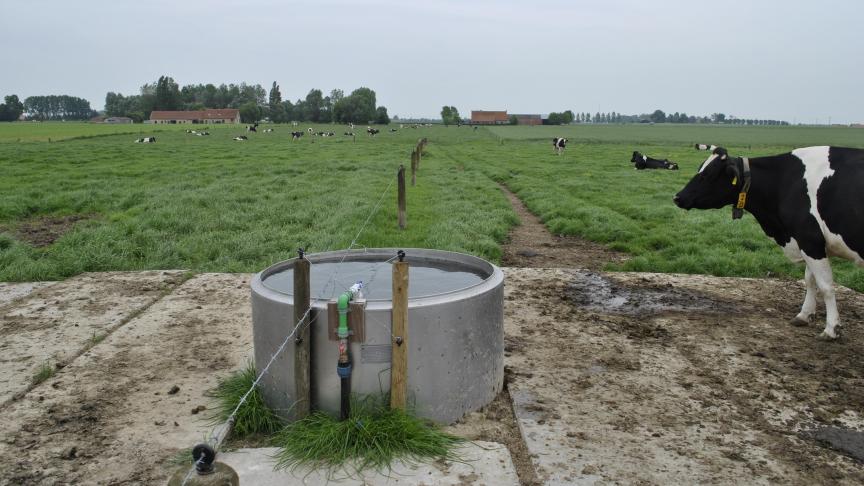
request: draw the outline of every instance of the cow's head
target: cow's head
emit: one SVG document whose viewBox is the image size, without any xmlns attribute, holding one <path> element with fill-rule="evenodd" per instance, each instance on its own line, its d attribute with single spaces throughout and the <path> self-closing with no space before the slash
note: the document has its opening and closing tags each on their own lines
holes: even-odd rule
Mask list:
<svg viewBox="0 0 864 486">
<path fill-rule="evenodd" d="M 739 177 L 737 159 L 728 156 L 726 149 L 710 145 L 697 144 L 696 149 L 701 150 L 707 150 L 712 153 L 700 167 L 697 173 L 673 199 L 676 205 L 684 209 L 717 209 L 736 202 L 738 191 L 738 181 Z"/>
<path fill-rule="evenodd" d="M 643 156 L 640 152 L 636 151 L 634 151 L 632 155 L 631 162 L 632 163 L 636 163 L 643 160 Z"/>
<path fill-rule="evenodd" d="M 669 162 L 668 159 L 664 161 L 665 163 L 666 169 L 671 170 L 678 170 L 679 168 L 678 164 L 670 161 Z"/>
</svg>

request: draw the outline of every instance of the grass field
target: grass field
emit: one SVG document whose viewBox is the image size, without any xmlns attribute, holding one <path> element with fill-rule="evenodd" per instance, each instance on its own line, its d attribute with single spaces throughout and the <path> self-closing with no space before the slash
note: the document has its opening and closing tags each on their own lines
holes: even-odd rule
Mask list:
<svg viewBox="0 0 864 486">
<path fill-rule="evenodd" d="M 17 142 L 50 142 L 81 138 L 89 138 L 120 134 L 124 134 L 136 136 L 140 135 L 159 133 L 167 131 L 185 131 L 189 127 L 182 125 L 162 125 L 158 126 L 139 124 L 96 124 L 77 122 L 24 122 L 20 123 L 3 123 L 0 127 L 0 143 Z"/>
<path fill-rule="evenodd" d="M 395 188 L 391 188 L 357 244 L 368 246 L 426 247 L 464 251 L 497 260 L 508 229 L 517 219 L 494 182 L 504 183 L 520 196 L 554 233 L 584 236 L 630 254 L 634 257 L 618 269 L 748 276 L 801 275 L 749 216 L 733 223 L 729 210 L 682 212 L 670 199 L 686 182 L 706 155 L 691 148 L 694 142 L 722 144 L 734 154 L 761 155 L 783 152 L 802 145 L 825 144 L 864 147 L 864 129 L 831 128 L 652 125 L 469 128 L 439 127 L 383 132 L 374 140 L 360 133 L 355 144 L 342 134 L 344 127 L 318 127 L 338 133 L 335 138 L 290 140 L 291 126 L 278 126 L 273 134 L 252 134 L 249 143 L 230 140 L 243 127 L 213 127 L 211 137 L 193 137 L 171 126 L 152 145 L 132 144 L 142 126 L 134 125 L 135 134 L 94 133 L 92 124 L 39 124 L 40 134 L 21 136 L 31 124 L 0 124 L 0 281 L 54 279 L 94 270 L 162 268 L 187 268 L 200 271 L 257 271 L 271 263 L 293 256 L 298 245 L 314 251 L 346 247 L 391 180 L 420 136 L 430 140 L 417 187 L 409 190 L 409 230 L 400 233 L 395 227 Z M 44 218 L 75 214 L 89 217 L 49 247 L 35 248 L 16 237 L 22 226 Z M 681 171 L 634 171 L 629 161 L 632 150 L 680 162 Z M 834 266 L 838 282 L 864 291 L 864 271 L 845 263 Z M 571 141 L 564 156 L 553 156 L 549 140 L 564 135 Z M 15 143 L 17 139 L 37 140 L 70 138 L 60 143 Z"/>
</svg>

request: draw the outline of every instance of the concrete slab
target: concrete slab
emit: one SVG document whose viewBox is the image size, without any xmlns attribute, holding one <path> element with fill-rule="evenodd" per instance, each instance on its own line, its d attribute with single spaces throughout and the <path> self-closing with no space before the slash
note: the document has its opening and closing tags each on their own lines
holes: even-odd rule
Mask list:
<svg viewBox="0 0 864 486">
<path fill-rule="evenodd" d="M 362 477 L 344 477 L 345 473 L 341 471 L 330 476 L 323 470 L 273 471 L 275 462 L 272 458 L 277 452 L 277 448 L 243 449 L 218 455 L 218 460 L 234 468 L 240 479 L 240 484 L 253 484 L 257 486 L 299 486 L 314 485 L 353 486 L 467 486 L 471 485 L 518 486 L 519 482 L 508 449 L 499 443 L 479 441 L 475 443 L 468 443 L 458 451 L 464 462 L 436 462 L 429 464 L 408 464 L 397 462 L 390 473 L 364 472 Z"/>
<path fill-rule="evenodd" d="M 0 469 L 11 484 L 45 485 L 62 484 L 163 484 L 171 473 L 168 459 L 205 438 L 211 427 L 207 407 L 213 405 L 204 393 L 215 386 L 217 379 L 244 365 L 251 355 L 251 315 L 248 274 L 203 274 L 190 279 L 84 353 L 22 399 L 11 403 L 4 410 L 4 420 L 0 422 Z"/>
<path fill-rule="evenodd" d="M 172 289 L 182 280 L 183 271 L 172 271 L 86 273 L 47 287 L 41 291 L 13 301 L 1 309 L 0 322 L 0 407 L 32 387 L 34 377 L 43 366 L 62 367 L 123 323 L 162 296 L 164 291 Z"/>
<path fill-rule="evenodd" d="M 28 296 L 33 292 L 43 288 L 48 287 L 56 283 L 57 282 L 23 282 L 19 283 L 11 282 L 0 282 L 0 308 L 18 299 Z"/>
</svg>

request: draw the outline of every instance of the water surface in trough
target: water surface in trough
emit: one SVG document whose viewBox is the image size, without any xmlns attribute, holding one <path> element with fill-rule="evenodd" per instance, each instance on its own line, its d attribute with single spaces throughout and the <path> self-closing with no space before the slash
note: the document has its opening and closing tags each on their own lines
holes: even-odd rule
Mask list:
<svg viewBox="0 0 864 486">
<path fill-rule="evenodd" d="M 363 281 L 363 295 L 370 300 L 390 300 L 392 296 L 392 266 L 390 262 L 346 261 L 341 263 L 337 262 L 312 263 L 311 268 L 310 283 L 312 298 L 331 298 L 346 290 L 357 281 Z M 445 293 L 473 286 L 482 282 L 489 277 L 462 266 L 440 262 L 431 263 L 412 263 L 409 267 L 409 298 L 423 297 Z M 263 281 L 264 286 L 282 293 L 293 295 L 293 267 L 266 277 Z M 335 287 L 329 280 L 339 266 L 335 281 Z"/>
</svg>

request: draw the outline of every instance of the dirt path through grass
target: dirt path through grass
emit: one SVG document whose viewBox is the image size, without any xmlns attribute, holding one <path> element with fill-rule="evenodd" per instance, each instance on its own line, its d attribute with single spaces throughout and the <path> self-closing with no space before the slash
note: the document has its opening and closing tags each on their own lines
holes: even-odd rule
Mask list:
<svg viewBox="0 0 864 486">
<path fill-rule="evenodd" d="M 576 237 L 552 235 L 539 219 L 529 211 L 519 198 L 504 185 L 499 185 L 519 217 L 521 224 L 511 229 L 507 242 L 503 246 L 502 266 L 539 268 L 562 267 L 582 268 L 596 270 L 603 269 L 606 264 L 613 262 L 622 262 L 628 258 L 625 254 L 611 250 L 602 245 Z"/>
</svg>

